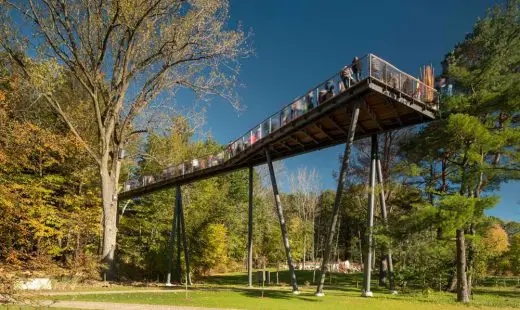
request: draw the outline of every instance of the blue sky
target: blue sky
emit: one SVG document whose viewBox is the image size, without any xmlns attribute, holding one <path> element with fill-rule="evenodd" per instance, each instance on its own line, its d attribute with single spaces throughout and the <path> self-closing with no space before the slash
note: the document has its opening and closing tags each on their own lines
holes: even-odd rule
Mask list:
<svg viewBox="0 0 520 310">
<path fill-rule="evenodd" d="M 471 30 L 476 18 L 485 15 L 486 9 L 498 1 L 459 0 L 455 1 L 281 1 L 268 0 L 258 1 L 231 0 L 231 25 L 241 21 L 245 29 L 253 29 L 252 42 L 256 55 L 243 61 L 240 79 L 246 86 L 238 91 L 247 110 L 239 113 L 223 100 L 214 99 L 207 111 L 205 129 L 211 131 L 214 138 L 221 143 L 229 142 L 316 84 L 322 81 L 351 61 L 353 56 L 373 53 L 391 62 L 404 71 L 417 76 L 421 65 L 432 63 L 440 70 L 440 62 L 444 55 Z M 291 172 L 302 166 L 318 169 L 324 188 L 337 188 L 331 173 L 338 168 L 338 155 L 343 151 L 343 145 L 285 160 L 283 165 Z M 499 206 L 488 213 L 505 219 L 520 221 L 520 198 L 516 193 L 520 188 L 520 183 L 510 183 L 503 186 L 499 193 L 502 198 Z"/>
</svg>

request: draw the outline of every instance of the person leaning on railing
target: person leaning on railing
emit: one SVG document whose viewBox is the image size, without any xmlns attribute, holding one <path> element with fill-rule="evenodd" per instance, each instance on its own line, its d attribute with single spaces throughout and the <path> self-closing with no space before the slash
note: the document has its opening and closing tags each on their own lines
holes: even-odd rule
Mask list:
<svg viewBox="0 0 520 310">
<path fill-rule="evenodd" d="M 353 79 L 353 73 L 352 68 L 348 66 L 344 66 L 344 67 L 340 73 L 340 76 L 343 83 L 344 89 L 342 90 L 348 89 L 350 86 Z M 340 91 L 342 91 L 341 88 Z"/>
<path fill-rule="evenodd" d="M 254 130 L 250 133 L 249 144 L 252 145 L 257 141 L 257 136 L 255 131 Z"/>
<path fill-rule="evenodd" d="M 334 86 L 333 84 L 330 80 L 326 82 L 325 87 L 325 88 L 320 91 L 318 100 L 319 104 L 320 104 L 326 101 L 334 96 Z"/>
</svg>

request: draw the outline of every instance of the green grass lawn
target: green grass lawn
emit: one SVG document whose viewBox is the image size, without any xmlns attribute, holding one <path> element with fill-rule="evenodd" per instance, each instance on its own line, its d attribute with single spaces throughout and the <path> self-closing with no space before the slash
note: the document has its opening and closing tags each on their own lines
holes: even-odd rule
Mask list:
<svg viewBox="0 0 520 310">
<path fill-rule="evenodd" d="M 186 299 L 186 293 L 178 288 L 170 293 L 129 293 L 105 295 L 101 294 L 57 296 L 51 298 L 58 300 L 101 301 L 123 303 L 158 304 L 249 309 L 336 309 L 348 307 L 352 309 L 412 309 L 416 310 L 439 309 L 474 309 L 509 308 L 520 307 L 520 288 L 481 287 L 475 288 L 471 306 L 462 305 L 455 303 L 455 294 L 442 292 L 432 292 L 424 295 L 421 290 L 406 290 L 398 295 L 391 295 L 383 288 L 378 288 L 375 282 L 373 288 L 374 298 L 360 298 L 361 274 L 348 275 L 334 274 L 332 280 L 327 277 L 326 296 L 320 298 L 314 296 L 315 285 L 304 285 L 312 282 L 312 272 L 297 271 L 297 276 L 300 282 L 301 295 L 297 296 L 291 293 L 287 272 L 280 272 L 281 286 L 274 285 L 266 287 L 262 294 L 262 289 L 258 287 L 251 289 L 246 288 L 247 278 L 244 273 L 220 275 L 205 278 L 188 290 Z"/>
</svg>

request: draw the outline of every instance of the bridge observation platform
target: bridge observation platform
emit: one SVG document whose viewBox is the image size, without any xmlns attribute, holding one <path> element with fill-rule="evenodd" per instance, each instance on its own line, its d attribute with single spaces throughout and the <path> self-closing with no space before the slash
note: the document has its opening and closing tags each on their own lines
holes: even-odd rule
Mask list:
<svg viewBox="0 0 520 310">
<path fill-rule="evenodd" d="M 346 143 L 354 106 L 359 108 L 359 114 L 354 136 L 356 140 L 368 137 L 372 135 L 411 126 L 435 119 L 439 109 L 438 93 L 434 88 L 414 77 L 401 71 L 386 61 L 372 54 L 369 54 L 359 60 L 356 67 L 343 70 L 312 89 L 254 127 L 236 140 L 226 145 L 221 152 L 203 157 L 186 161 L 166 168 L 158 174 L 131 179 L 125 182 L 118 196 L 120 200 L 129 199 L 163 189 L 186 184 L 236 170 L 267 163 L 266 150 L 272 160 L 278 160 L 344 143 Z"/>
</svg>

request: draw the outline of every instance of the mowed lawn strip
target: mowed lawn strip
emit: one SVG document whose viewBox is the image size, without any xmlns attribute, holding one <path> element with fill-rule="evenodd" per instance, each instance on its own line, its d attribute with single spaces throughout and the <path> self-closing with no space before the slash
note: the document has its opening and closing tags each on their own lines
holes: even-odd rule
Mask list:
<svg viewBox="0 0 520 310">
<path fill-rule="evenodd" d="M 99 301 L 122 303 L 175 305 L 224 308 L 249 309 L 336 309 L 347 307 L 354 307 L 350 309 L 412 309 L 416 310 L 439 309 L 493 309 L 520 306 L 518 295 L 512 303 L 494 301 L 492 296 L 482 296 L 474 300 L 474 305 L 468 306 L 457 304 L 453 301 L 454 295 L 432 293 L 428 298 L 410 294 L 395 296 L 379 294 L 369 299 L 360 297 L 353 292 L 331 291 L 323 298 L 315 297 L 311 290 L 303 290 L 299 296 L 294 295 L 286 289 L 281 290 L 273 289 L 265 290 L 263 298 L 261 290 L 251 289 L 237 290 L 201 289 L 199 290 L 189 290 L 187 300 L 184 292 L 158 293 L 146 293 L 116 294 L 112 295 L 100 294 L 69 296 L 53 296 L 54 300 Z"/>
<path fill-rule="evenodd" d="M 178 287 L 173 291 L 166 293 L 144 292 L 109 294 L 68 295 L 48 296 L 44 298 L 56 300 L 98 301 L 122 303 L 172 305 L 224 308 L 247 309 L 338 309 L 348 307 L 352 309 L 411 309 L 415 310 L 440 309 L 495 309 L 520 308 L 520 288 L 514 287 L 475 287 L 473 299 L 470 305 L 462 305 L 455 302 L 455 293 L 438 292 L 430 290 L 426 293 L 419 289 L 409 288 L 397 295 L 390 295 L 386 289 L 377 286 L 377 281 L 373 281 L 374 298 L 360 298 L 360 291 L 362 280 L 362 274 L 334 274 L 326 277 L 325 297 L 318 297 L 314 296 L 313 273 L 312 271 L 297 271 L 301 294 L 297 296 L 292 294 L 290 289 L 288 272 L 279 272 L 279 279 L 281 286 L 274 285 L 266 286 L 262 294 L 262 289 L 256 282 L 254 288 L 250 289 L 245 287 L 247 283 L 247 275 L 243 273 L 235 273 L 216 275 L 202 279 L 188 290 L 188 299 L 185 291 L 181 291 L 182 287 Z M 276 283 L 276 277 L 274 273 L 271 277 L 272 282 Z"/>
</svg>

